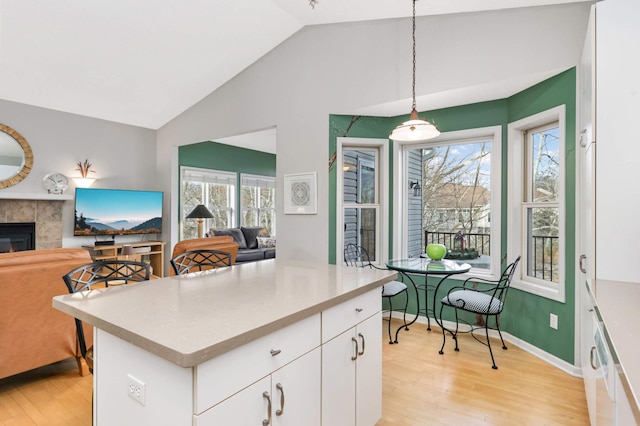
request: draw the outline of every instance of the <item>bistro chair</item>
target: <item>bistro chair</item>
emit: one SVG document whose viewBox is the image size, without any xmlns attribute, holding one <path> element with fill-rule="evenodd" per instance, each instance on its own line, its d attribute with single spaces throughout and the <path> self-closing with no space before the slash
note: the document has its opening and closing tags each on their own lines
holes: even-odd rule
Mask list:
<svg viewBox="0 0 640 426">
<path fill-rule="evenodd" d="M 520 255 L 516 260 L 505 268 L 499 280 L 490 280 L 480 277 L 471 277 L 466 279 L 461 286 L 452 287 L 441 301 L 440 321 L 442 325 L 442 314 L 444 307 L 454 308 L 456 325 L 454 330 L 449 330 L 442 326 L 443 342 L 439 353 L 443 355 L 446 338 L 446 332 L 450 333 L 455 343 L 455 351 L 459 351 L 458 342 L 458 332 L 470 332 L 475 339 L 489 348 L 493 369 L 497 369 L 489 337 L 489 329 L 497 330 L 503 349 L 507 350 L 499 326 L 499 316 L 504 308 L 506 296 L 516 268 L 520 260 Z M 471 326 L 471 330 L 459 331 L 459 310 L 473 313 L 482 318 L 479 327 Z M 483 327 L 485 331 L 485 338 L 478 338 L 473 331 Z M 489 317 L 495 317 L 495 327 L 489 327 Z"/>
<path fill-rule="evenodd" d="M 150 270 L 150 266 L 146 263 L 137 261 L 119 260 L 100 260 L 76 268 L 64 275 L 63 279 L 68 289 L 69 293 L 76 293 L 91 289 L 95 286 L 100 288 L 149 280 L 151 275 Z M 85 359 L 91 373 L 93 373 L 94 366 L 93 347 L 87 348 L 83 326 L 81 320 L 75 318 L 78 340 L 82 357 Z"/>
<path fill-rule="evenodd" d="M 222 267 L 228 267 L 232 265 L 232 257 L 231 253 L 217 250 L 207 249 L 198 249 L 194 250 L 186 251 L 173 258 L 170 262 L 176 275 L 181 275 L 196 271 L 200 271 L 210 269 L 214 269 Z"/>
<path fill-rule="evenodd" d="M 389 309 L 388 326 L 389 344 L 398 343 L 397 337 L 397 333 L 394 341 L 391 333 L 391 321 L 393 309 L 392 299 L 404 293 L 404 303 L 403 314 L 404 328 L 408 330 L 406 318 L 408 299 L 407 285 L 399 281 L 392 281 L 383 285 L 382 290 L 382 297 L 387 299 L 389 303 Z M 370 260 L 368 252 L 362 247 L 352 243 L 345 245 L 344 254 L 344 260 L 347 266 L 360 267 L 366 267 L 384 270 L 387 268 L 381 268 L 373 264 Z"/>
</svg>

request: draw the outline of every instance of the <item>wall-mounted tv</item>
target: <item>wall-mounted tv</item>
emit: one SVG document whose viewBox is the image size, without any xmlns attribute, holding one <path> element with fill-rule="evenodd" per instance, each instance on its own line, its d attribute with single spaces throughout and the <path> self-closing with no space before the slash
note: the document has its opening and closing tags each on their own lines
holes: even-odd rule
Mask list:
<svg viewBox="0 0 640 426">
<path fill-rule="evenodd" d="M 162 233 L 162 214 L 163 192 L 157 191 L 126 190 L 90 188 L 76 188 L 75 203 L 74 236 L 86 236 L 105 235 L 110 236 L 121 235 L 154 234 Z"/>
</svg>

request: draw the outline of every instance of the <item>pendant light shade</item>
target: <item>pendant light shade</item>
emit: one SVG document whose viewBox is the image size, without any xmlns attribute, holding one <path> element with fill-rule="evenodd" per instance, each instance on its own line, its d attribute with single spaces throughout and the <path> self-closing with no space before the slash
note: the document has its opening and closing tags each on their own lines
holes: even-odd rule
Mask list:
<svg viewBox="0 0 640 426">
<path fill-rule="evenodd" d="M 413 29 L 413 69 L 412 92 L 412 109 L 409 120 L 404 122 L 399 125 L 391 132 L 389 137 L 391 140 L 404 142 L 428 140 L 438 136 L 440 132 L 434 124 L 419 118 L 416 108 L 415 83 L 416 77 L 416 65 L 415 16 L 416 16 L 415 7 L 416 0 L 412 0 L 413 4 L 413 17 L 412 21 Z"/>
</svg>

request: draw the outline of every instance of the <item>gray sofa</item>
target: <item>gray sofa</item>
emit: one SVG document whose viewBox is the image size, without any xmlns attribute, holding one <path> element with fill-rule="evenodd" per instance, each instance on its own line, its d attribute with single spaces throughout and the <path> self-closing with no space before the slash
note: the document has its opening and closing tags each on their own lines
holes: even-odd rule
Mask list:
<svg viewBox="0 0 640 426">
<path fill-rule="evenodd" d="M 236 258 L 236 263 L 249 262 L 273 258 L 276 256 L 275 238 L 271 237 L 267 229 L 263 227 L 241 227 L 235 228 L 218 229 L 212 228 L 207 234 L 208 237 L 227 235 L 232 237 L 239 246 Z"/>
</svg>

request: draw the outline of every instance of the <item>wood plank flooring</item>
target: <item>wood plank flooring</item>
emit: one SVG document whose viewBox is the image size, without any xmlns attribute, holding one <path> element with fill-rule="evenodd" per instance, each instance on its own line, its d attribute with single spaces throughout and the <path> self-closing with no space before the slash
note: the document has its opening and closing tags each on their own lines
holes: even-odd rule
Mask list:
<svg viewBox="0 0 640 426">
<path fill-rule="evenodd" d="M 496 354 L 497 371 L 492 369 L 487 348 L 468 336 L 460 337 L 461 352 L 454 352 L 452 341 L 448 340 L 444 355 L 437 354 L 441 343 L 440 329 L 435 328 L 429 333 L 423 324 L 414 324 L 409 331 L 401 331 L 398 345 L 387 345 L 386 322 L 381 327 L 383 338 L 383 417 L 377 426 L 404 425 L 484 425 L 589 425 L 588 415 L 582 379 L 570 376 L 512 345 L 506 352 L 497 345 Z M 90 426 L 91 419 L 92 376 L 79 377 L 74 358 L 5 379 L 0 379 L 0 426 L 22 426 L 39 425 Z"/>
</svg>

